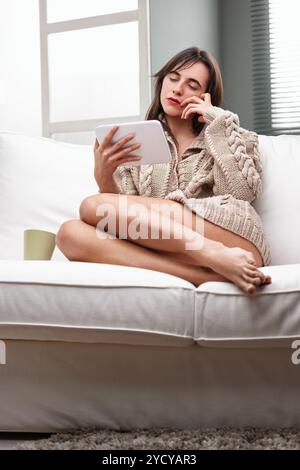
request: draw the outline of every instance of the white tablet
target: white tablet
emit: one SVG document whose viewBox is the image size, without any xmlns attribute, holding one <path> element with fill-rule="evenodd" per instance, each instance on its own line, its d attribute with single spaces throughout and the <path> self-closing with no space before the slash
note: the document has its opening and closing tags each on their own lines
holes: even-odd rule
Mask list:
<svg viewBox="0 0 300 470">
<path fill-rule="evenodd" d="M 132 151 L 133 155 L 137 155 L 142 157 L 140 161 L 127 162 L 119 166 L 137 166 L 146 164 L 167 163 L 171 162 L 172 157 L 167 139 L 166 138 L 161 122 L 157 120 L 145 120 L 147 121 L 130 122 L 126 123 L 101 125 L 96 128 L 96 136 L 100 144 L 111 128 L 115 126 L 119 126 L 111 141 L 113 145 L 120 139 L 131 133 L 135 133 L 135 137 L 128 141 L 124 147 L 128 147 L 138 142 L 142 146 Z"/>
</svg>

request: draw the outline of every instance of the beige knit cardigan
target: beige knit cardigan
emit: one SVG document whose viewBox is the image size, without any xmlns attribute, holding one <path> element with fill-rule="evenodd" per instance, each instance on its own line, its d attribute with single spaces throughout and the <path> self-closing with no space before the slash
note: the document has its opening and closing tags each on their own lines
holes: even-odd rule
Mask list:
<svg viewBox="0 0 300 470">
<path fill-rule="evenodd" d="M 186 150 L 179 161 L 176 145 L 170 134 L 165 129 L 165 134 L 171 150 L 172 159 L 170 163 L 124 167 L 120 165 L 115 172 L 114 177 L 120 189 L 121 194 L 146 196 L 156 198 L 175 200 L 184 204 L 200 216 L 251 241 L 259 249 L 265 266 L 271 263 L 270 248 L 264 232 L 261 220 L 251 204 L 262 192 L 262 167 L 260 159 L 257 133 L 241 128 L 237 114 L 212 105 L 204 114 L 205 125 L 200 133 Z M 161 114 L 158 119 L 165 123 L 165 118 Z"/>
</svg>

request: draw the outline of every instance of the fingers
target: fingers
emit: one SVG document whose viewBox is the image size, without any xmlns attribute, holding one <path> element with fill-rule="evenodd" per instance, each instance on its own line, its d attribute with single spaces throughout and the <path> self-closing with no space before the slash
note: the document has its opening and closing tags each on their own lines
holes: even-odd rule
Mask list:
<svg viewBox="0 0 300 470">
<path fill-rule="evenodd" d="M 126 143 L 134 138 L 135 134 L 132 133 L 125 136 L 113 145 L 111 149 L 112 151 L 113 152 L 114 152 L 124 146 Z"/>
<path fill-rule="evenodd" d="M 97 150 L 99 146 L 99 142 L 97 138 L 95 139 L 94 150 Z"/>
<path fill-rule="evenodd" d="M 112 156 L 111 157 L 111 161 L 114 162 L 124 157 L 128 157 L 128 154 L 140 147 L 140 144 L 134 144 L 116 153 Z M 138 158 L 141 159 L 141 157 Z"/>
<path fill-rule="evenodd" d="M 200 97 L 196 96 L 191 96 L 191 97 L 184 100 L 181 104 L 182 107 L 186 107 L 186 109 L 189 105 L 198 104 L 199 104 L 199 99 L 201 104 L 202 103 L 202 99 Z"/>
<path fill-rule="evenodd" d="M 199 103 L 191 103 L 190 104 L 186 106 L 186 107 L 182 113 L 181 117 L 182 119 L 186 119 L 190 113 L 193 113 L 202 114 L 202 110 L 199 107 Z M 197 105 L 198 104 L 198 106 L 194 106 Z"/>
<path fill-rule="evenodd" d="M 114 135 L 117 131 L 119 127 L 120 126 L 115 126 L 110 129 L 110 130 L 106 135 L 103 141 L 102 146 L 104 148 L 105 148 L 110 144 L 112 139 Z"/>
<path fill-rule="evenodd" d="M 128 141 L 132 140 L 135 136 L 135 134 L 133 133 L 128 134 L 113 144 L 112 145 L 111 141 L 118 128 L 118 126 L 113 127 L 106 136 L 104 140 L 103 139 L 102 149 L 105 150 L 106 157 L 108 157 L 113 155 L 125 145 Z M 134 146 L 126 147 L 126 150 L 130 148 L 129 152 L 140 147 L 140 144 L 134 144 Z"/>
<path fill-rule="evenodd" d="M 126 157 L 120 158 L 120 159 L 116 161 L 118 167 L 121 164 L 128 162 L 138 161 L 142 158 L 141 157 L 135 154 L 133 154 L 131 155 Z"/>
<path fill-rule="evenodd" d="M 192 96 L 184 100 L 181 104 L 182 107 L 186 107 L 186 110 L 189 105 L 198 104 L 203 104 L 203 102 L 208 103 L 211 105 L 211 98 L 210 93 L 204 93 L 199 96 Z"/>
<path fill-rule="evenodd" d="M 203 93 L 201 96 L 201 97 L 204 101 L 206 103 L 211 105 L 212 104 L 211 101 L 211 97 L 210 93 Z"/>
<path fill-rule="evenodd" d="M 185 119 L 187 119 L 190 114 L 200 114 L 200 112 L 198 108 L 196 108 L 190 107 L 189 109 L 182 114 L 182 118 Z"/>
</svg>

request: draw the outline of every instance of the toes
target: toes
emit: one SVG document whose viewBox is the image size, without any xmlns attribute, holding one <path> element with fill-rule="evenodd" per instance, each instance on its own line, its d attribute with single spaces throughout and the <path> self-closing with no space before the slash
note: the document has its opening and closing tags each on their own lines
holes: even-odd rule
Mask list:
<svg viewBox="0 0 300 470">
<path fill-rule="evenodd" d="M 249 272 L 249 275 L 255 275 L 257 276 L 258 272 L 261 276 L 262 275 L 264 274 L 260 271 L 258 269 L 256 265 L 248 264 L 244 267 L 245 272 L 246 271 Z"/>
<path fill-rule="evenodd" d="M 243 277 L 245 281 L 250 284 L 261 285 L 263 281 L 261 277 L 257 276 L 249 276 L 245 274 L 244 273 Z"/>
<path fill-rule="evenodd" d="M 244 267 L 244 272 L 248 275 L 252 277 L 265 276 L 261 272 L 257 270 L 258 269 L 254 267 L 252 268 L 246 267 L 245 269 Z"/>
<path fill-rule="evenodd" d="M 265 278 L 265 282 L 267 283 L 271 283 L 272 281 L 272 279 L 270 275 L 266 275 Z"/>
<path fill-rule="evenodd" d="M 263 285 L 264 284 L 268 284 L 271 283 L 272 280 L 270 275 L 266 275 L 259 270 L 257 270 L 257 274 L 258 272 L 262 280 Z"/>
<path fill-rule="evenodd" d="M 257 278 L 258 276 L 261 280 L 261 282 L 263 285 L 266 281 L 266 277 L 262 272 L 258 271 L 257 272 Z"/>
<path fill-rule="evenodd" d="M 259 277 L 261 279 L 261 283 L 264 284 L 270 284 L 272 281 L 272 279 L 270 275 L 266 275 L 261 271 L 254 266 L 247 266 L 244 271 L 248 276 L 255 278 Z"/>
<path fill-rule="evenodd" d="M 255 265 L 256 267 L 256 262 L 254 257 L 251 252 L 250 254 L 249 252 L 248 261 L 251 265 Z"/>
<path fill-rule="evenodd" d="M 256 269 L 253 270 L 245 269 L 243 275 L 243 279 L 249 283 L 258 286 L 272 283 L 272 279 L 270 275 L 265 275 L 260 271 Z"/>
<path fill-rule="evenodd" d="M 263 284 L 263 280 L 259 277 L 255 277 L 257 278 L 254 278 L 253 283 L 258 286 L 262 284 Z"/>
<path fill-rule="evenodd" d="M 246 287 L 244 289 L 247 294 L 252 294 L 255 290 L 255 286 L 252 284 L 246 284 Z"/>
<path fill-rule="evenodd" d="M 253 271 L 253 270 L 256 271 L 259 269 L 257 268 L 256 264 L 250 264 L 248 261 L 247 268 L 248 269 L 249 269 Z"/>
<path fill-rule="evenodd" d="M 265 282 L 265 275 L 263 273 L 256 269 L 245 269 L 244 271 L 245 275 L 247 275 L 250 279 L 251 280 L 253 278 L 258 278 L 262 281 L 260 282 Z"/>
<path fill-rule="evenodd" d="M 256 290 L 256 286 L 254 284 L 252 279 L 250 282 L 242 282 L 238 284 L 241 289 L 247 294 L 251 294 Z"/>
</svg>

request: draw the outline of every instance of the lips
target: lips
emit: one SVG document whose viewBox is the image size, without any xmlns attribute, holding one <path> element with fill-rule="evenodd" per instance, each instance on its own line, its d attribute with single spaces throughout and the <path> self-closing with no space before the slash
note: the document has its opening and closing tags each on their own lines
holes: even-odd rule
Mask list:
<svg viewBox="0 0 300 470">
<path fill-rule="evenodd" d="M 180 102 L 173 98 L 168 98 L 168 101 L 172 103 L 173 104 L 180 105 Z"/>
</svg>

